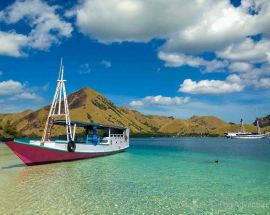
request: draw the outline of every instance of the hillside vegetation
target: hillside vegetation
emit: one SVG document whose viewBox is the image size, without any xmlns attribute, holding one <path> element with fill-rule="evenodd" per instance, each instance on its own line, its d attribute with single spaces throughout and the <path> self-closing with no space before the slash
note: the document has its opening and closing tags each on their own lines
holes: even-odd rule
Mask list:
<svg viewBox="0 0 270 215">
<path fill-rule="evenodd" d="M 127 126 L 131 129 L 131 135 L 171 135 L 176 136 L 201 135 L 220 136 L 229 131 L 236 131 L 239 129 L 239 125 L 235 125 L 229 124 L 218 118 L 213 116 L 194 116 L 187 120 L 175 119 L 171 117 L 152 115 L 145 115 L 137 111 L 128 109 L 129 108 L 115 106 L 112 102 L 97 92 L 89 88 L 83 88 L 67 96 L 70 110 L 71 119 L 75 121 L 80 121 Z M 30 136 L 41 136 L 48 114 L 50 106 L 46 106 L 36 111 L 28 110 L 19 113 L 5 114 L 0 114 L 0 137 L 8 137 L 25 135 Z M 53 135 L 57 135 L 65 131 L 60 127 L 55 129 Z M 255 131 L 255 125 L 247 125 L 245 126 L 248 131 Z M 265 127 L 264 130 L 269 131 L 269 127 Z"/>
</svg>

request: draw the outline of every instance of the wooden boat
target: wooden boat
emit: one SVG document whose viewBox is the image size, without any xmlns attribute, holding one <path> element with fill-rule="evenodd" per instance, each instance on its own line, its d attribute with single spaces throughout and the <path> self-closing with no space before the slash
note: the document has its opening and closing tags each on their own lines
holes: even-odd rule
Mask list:
<svg viewBox="0 0 270 215">
<path fill-rule="evenodd" d="M 70 121 L 69 111 L 65 87 L 65 80 L 63 79 L 64 69 L 61 60 L 61 63 L 57 85 L 53 100 L 41 140 L 15 139 L 11 141 L 7 141 L 6 144 L 26 165 L 31 165 L 56 162 L 67 161 L 90 158 L 108 155 L 123 151 L 129 147 L 129 128 L 121 126 L 99 124 L 86 122 Z M 66 135 L 64 137 L 53 138 L 51 134 L 53 130 L 54 126 L 61 126 L 65 127 Z M 56 119 L 64 117 L 64 120 Z M 79 130 L 80 134 L 76 134 L 77 130 Z"/>
</svg>

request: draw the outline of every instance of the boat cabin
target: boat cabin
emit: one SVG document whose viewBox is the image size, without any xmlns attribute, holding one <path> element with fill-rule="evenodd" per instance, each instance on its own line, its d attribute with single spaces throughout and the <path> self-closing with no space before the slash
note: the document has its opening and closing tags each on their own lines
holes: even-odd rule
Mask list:
<svg viewBox="0 0 270 215">
<path fill-rule="evenodd" d="M 71 121 L 69 126 L 73 127 L 73 140 L 75 143 L 84 144 L 91 144 L 95 145 L 102 144 L 106 145 L 109 144 L 128 142 L 129 133 L 129 129 L 126 127 L 111 125 L 100 124 L 94 123 L 81 122 L 75 121 Z M 53 124 L 54 125 L 66 126 L 66 121 L 64 120 L 57 120 L 53 122 Z M 77 129 L 81 131 L 77 133 L 76 135 L 76 132 Z"/>
</svg>

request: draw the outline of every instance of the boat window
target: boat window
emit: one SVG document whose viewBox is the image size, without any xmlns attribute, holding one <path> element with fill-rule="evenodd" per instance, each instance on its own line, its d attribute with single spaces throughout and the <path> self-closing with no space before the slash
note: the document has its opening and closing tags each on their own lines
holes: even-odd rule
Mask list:
<svg viewBox="0 0 270 215">
<path fill-rule="evenodd" d="M 111 128 L 111 134 L 123 134 L 124 132 L 124 130 L 122 129 Z"/>
</svg>

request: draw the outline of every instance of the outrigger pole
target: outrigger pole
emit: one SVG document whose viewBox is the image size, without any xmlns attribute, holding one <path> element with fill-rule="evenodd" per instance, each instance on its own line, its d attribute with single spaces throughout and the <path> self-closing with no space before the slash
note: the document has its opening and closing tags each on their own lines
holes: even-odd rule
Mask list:
<svg viewBox="0 0 270 215">
<path fill-rule="evenodd" d="M 66 80 L 63 79 L 64 73 L 64 69 L 63 60 L 61 57 L 61 62 L 60 67 L 56 90 L 53 99 L 50 109 L 50 110 L 46 123 L 43 134 L 41 143 L 43 143 L 46 141 L 51 141 L 51 130 L 53 126 L 53 123 L 55 118 L 60 116 L 65 117 L 66 125 L 66 130 L 67 142 L 69 142 L 73 140 L 73 135 L 71 129 L 69 110 L 66 92 L 65 83 Z M 61 106 L 64 105 L 64 108 Z"/>
</svg>

